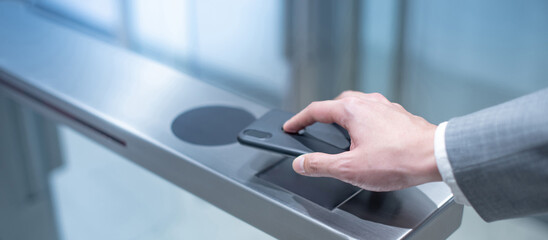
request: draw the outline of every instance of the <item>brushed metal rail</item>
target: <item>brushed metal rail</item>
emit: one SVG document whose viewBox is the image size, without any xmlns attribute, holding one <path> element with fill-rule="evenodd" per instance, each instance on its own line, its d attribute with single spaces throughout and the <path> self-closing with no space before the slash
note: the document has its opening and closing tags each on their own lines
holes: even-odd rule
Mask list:
<svg viewBox="0 0 548 240">
<path fill-rule="evenodd" d="M 462 207 L 453 203 L 451 191 L 442 183 L 432 183 L 385 195 L 395 208 L 379 208 L 379 214 L 395 214 L 393 218 L 400 218 L 400 222 L 369 215 L 359 212 L 360 202 L 350 201 L 339 208 L 328 210 L 278 186 L 257 177 L 257 173 L 282 160 L 283 156 L 267 153 L 234 143 L 220 146 L 202 146 L 184 142 L 175 137 L 170 128 L 171 122 L 181 113 L 197 107 L 215 105 L 229 106 L 243 109 L 258 117 L 269 110 L 251 100 L 212 86 L 153 61 L 55 24 L 37 15 L 23 3 L 6 1 L 0 3 L 0 90 L 18 102 L 32 107 L 45 116 L 67 125 L 83 133 L 103 145 L 165 179 L 277 238 L 290 239 L 360 239 L 441 238 L 446 237 L 459 227 L 462 215 Z M 380 194 L 368 193 L 364 197 L 378 197 Z"/>
</svg>

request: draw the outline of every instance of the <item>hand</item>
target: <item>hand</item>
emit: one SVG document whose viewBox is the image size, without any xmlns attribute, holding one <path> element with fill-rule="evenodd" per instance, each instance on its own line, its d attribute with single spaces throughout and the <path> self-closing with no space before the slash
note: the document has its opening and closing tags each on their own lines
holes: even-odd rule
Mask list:
<svg viewBox="0 0 548 240">
<path fill-rule="evenodd" d="M 334 155 L 319 153 L 304 154 L 295 159 L 293 163 L 293 168 L 296 172 L 306 176 L 327 177 L 336 178 L 367 190 L 376 191 L 389 191 L 401 189 L 429 182 L 443 180 L 438 170 L 434 154 L 434 137 L 436 126 L 419 117 L 407 112 L 400 104 L 392 103 L 379 93 L 366 94 L 360 92 L 346 91 L 333 100 L 312 103 L 285 123 L 283 127 L 286 132 L 294 133 L 315 122 L 336 123 L 347 129 L 351 138 L 350 151 Z"/>
</svg>

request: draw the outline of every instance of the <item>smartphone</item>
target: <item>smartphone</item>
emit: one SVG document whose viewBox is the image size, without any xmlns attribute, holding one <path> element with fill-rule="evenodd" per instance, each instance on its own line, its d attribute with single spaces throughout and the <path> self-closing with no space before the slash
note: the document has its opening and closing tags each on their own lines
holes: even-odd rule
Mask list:
<svg viewBox="0 0 548 240">
<path fill-rule="evenodd" d="M 321 152 L 331 154 L 341 153 L 350 149 L 350 137 L 347 131 L 339 125 L 335 124 L 315 123 L 296 133 L 287 133 L 282 128 L 283 124 L 295 114 L 279 110 L 271 110 L 242 130 L 238 135 L 238 141 L 243 144 L 262 149 L 292 156 L 297 156 L 308 153 L 315 152 Z"/>
</svg>

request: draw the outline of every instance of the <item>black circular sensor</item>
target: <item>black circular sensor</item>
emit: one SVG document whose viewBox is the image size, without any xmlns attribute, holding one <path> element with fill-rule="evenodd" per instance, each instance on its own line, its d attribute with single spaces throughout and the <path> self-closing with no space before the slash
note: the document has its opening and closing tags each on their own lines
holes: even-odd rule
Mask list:
<svg viewBox="0 0 548 240">
<path fill-rule="evenodd" d="M 237 141 L 238 133 L 254 121 L 255 117 L 250 113 L 242 109 L 238 108 L 222 106 L 209 106 L 192 109 L 181 114 L 173 121 L 171 128 L 174 134 L 180 139 L 186 142 L 201 145 L 223 145 L 233 143 Z"/>
</svg>

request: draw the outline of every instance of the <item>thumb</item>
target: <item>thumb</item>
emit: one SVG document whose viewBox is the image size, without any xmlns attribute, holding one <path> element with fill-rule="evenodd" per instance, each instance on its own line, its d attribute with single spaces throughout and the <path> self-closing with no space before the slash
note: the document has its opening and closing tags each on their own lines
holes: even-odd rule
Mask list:
<svg viewBox="0 0 548 240">
<path fill-rule="evenodd" d="M 338 159 L 336 155 L 321 153 L 317 152 L 315 153 L 303 154 L 295 159 L 292 164 L 294 171 L 302 175 L 309 176 L 317 176 L 315 177 L 323 176 L 328 177 L 332 175 L 333 170 L 332 168 L 336 165 L 332 164 Z"/>
</svg>

